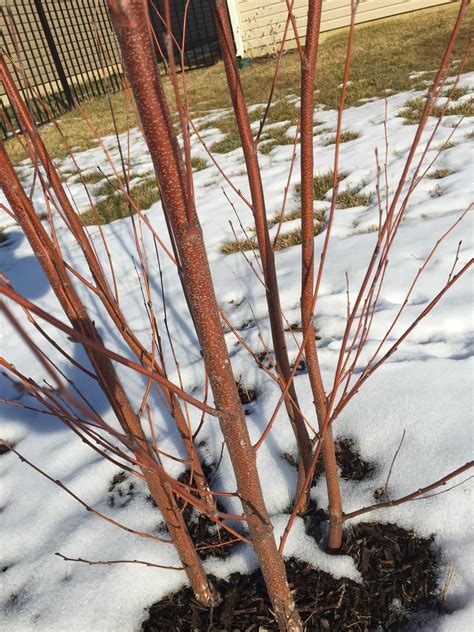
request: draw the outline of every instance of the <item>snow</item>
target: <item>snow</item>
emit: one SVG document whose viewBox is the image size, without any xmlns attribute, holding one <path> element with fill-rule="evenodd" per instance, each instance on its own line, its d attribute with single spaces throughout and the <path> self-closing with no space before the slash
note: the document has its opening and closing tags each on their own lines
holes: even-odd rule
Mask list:
<svg viewBox="0 0 474 632">
<path fill-rule="evenodd" d="M 93 516 L 63 491 L 25 465 L 12 453 L 0 456 L 0 516 L 2 535 L 0 566 L 5 569 L 0 587 L 1 625 L 12 632 L 31 630 L 138 630 L 147 606 L 186 583 L 184 572 L 131 564 L 96 566 L 63 561 L 53 553 L 94 560 L 137 559 L 159 564 L 180 566 L 173 546 L 131 534 Z M 394 499 L 428 484 L 469 460 L 472 449 L 472 371 L 473 339 L 472 272 L 458 282 L 383 367 L 372 376 L 334 424 L 335 436 L 352 438 L 364 459 L 375 464 L 374 476 L 361 482 L 342 482 L 345 512 L 374 503 L 373 492 L 385 484 L 392 458 L 406 433 L 387 488 Z M 399 230 L 367 347 L 373 353 L 398 310 L 412 281 L 434 243 L 472 201 L 473 143 L 472 122 L 466 117 L 454 132 L 453 146 L 442 151 L 430 171 L 449 169 L 453 174 L 441 179 L 425 178 L 414 191 Z M 129 527 L 164 538 L 159 511 L 146 500 L 146 490 L 138 480 L 133 497 L 115 495 L 116 503 L 111 507 L 109 486 L 118 468 L 100 458 L 54 418 L 4 404 L 0 408 L 0 437 L 99 511 Z M 197 139 L 193 137 L 193 155 L 208 160 L 208 167 L 195 173 L 196 202 L 208 249 L 217 295 L 227 315 L 245 341 L 258 352 L 271 345 L 263 286 L 240 253 L 224 257 L 219 248 L 234 237 L 230 221 L 239 237 L 242 232 L 222 188 L 234 204 L 244 228 L 252 227 L 251 212 L 211 163 Z M 454 613 L 431 620 L 419 620 L 417 629 L 456 632 L 470 630 L 474 613 L 474 554 L 468 526 L 472 518 L 470 482 L 443 494 L 367 514 L 360 520 L 394 521 L 423 535 L 434 534 L 442 559 L 440 591 L 452 565 L 455 572 L 447 594 L 447 605 Z M 353 297 L 376 240 L 377 206 L 368 206 L 337 210 L 317 311 L 320 359 L 326 390 L 330 389 L 346 317 L 346 270 Z M 164 315 L 162 297 L 164 292 L 180 376 L 170 360 L 169 379 L 182 382 L 195 397 L 203 397 L 204 379 L 201 358 L 174 265 L 162 251 L 163 287 L 153 258 L 150 263 L 156 318 L 161 327 Z M 384 100 L 373 100 L 344 112 L 344 128 L 359 133 L 359 138 L 342 145 L 340 170 L 349 174 L 339 187 L 362 186 L 362 193 L 376 192 L 375 149 L 385 156 Z M 296 452 L 295 441 L 284 413 L 280 412 L 270 435 L 257 454 L 263 489 L 278 540 L 283 532 L 296 482 L 296 472 L 281 455 Z M 472 210 L 446 239 L 423 274 L 387 344 L 391 344 L 442 287 L 450 274 L 460 240 L 458 269 L 472 257 Z M 151 335 L 144 315 L 129 218 L 103 227 L 117 269 L 120 302 L 134 331 L 147 346 Z M 61 311 L 21 231 L 6 220 L 8 241 L 0 247 L 0 270 L 20 293 L 62 319 Z M 250 434 L 254 442 L 261 436 L 280 395 L 272 380 L 257 368 L 229 330 L 226 335 L 236 378 L 257 390 L 257 400 L 246 406 Z M 388 184 L 393 194 L 416 128 L 396 115 L 408 100 L 422 93 L 412 92 L 388 96 Z M 324 571 L 360 580 L 351 559 L 328 556 L 305 534 L 301 519 L 297 519 L 284 550 Z M 285 144 L 260 157 L 269 219 L 280 213 L 293 146 Z M 296 246 L 276 253 L 284 314 L 289 324 L 299 323 L 299 250 Z M 33 378 L 42 380 L 42 366 L 18 341 L 4 315 L 0 313 L 0 341 L 3 357 Z M 31 326 L 28 333 L 68 375 L 108 422 L 114 424 L 113 415 L 93 382 L 55 353 Z M 320 109 L 314 116 L 328 132 L 315 137 L 317 174 L 332 168 L 334 146 L 323 144 L 335 130 L 336 112 Z M 239 545 L 227 560 L 207 559 L 205 568 L 219 577 L 256 568 L 250 548 Z M 182 456 L 179 439 L 158 397 L 152 393 L 149 399 L 163 450 Z M 76 284 L 108 346 L 127 356 L 122 340 L 110 330 L 106 316 L 88 290 Z M 57 162 L 78 211 L 88 210 L 88 196 L 76 175 L 71 158 Z M 138 179 L 153 172 L 151 162 L 139 130 L 131 131 L 132 175 Z M 223 443 L 216 421 L 208 417 L 199 436 L 207 462 L 217 461 Z M 215 157 L 245 197 L 249 195 L 240 151 Z M 100 147 L 76 154 L 75 159 L 86 175 L 101 168 L 108 177 L 114 173 Z M 76 244 L 57 221 L 57 232 L 65 257 L 89 278 Z M 140 402 L 146 381 L 122 367 L 118 369 L 133 403 Z M 214 482 L 216 489 L 234 490 L 235 483 L 226 451 Z M 459 119 L 446 116 L 425 161 L 428 165 Z M 169 242 L 159 202 L 144 213 L 167 247 Z M 304 374 L 294 378 L 304 413 L 314 421 L 311 397 Z M 0 374 L 0 397 L 26 404 L 33 402 Z M 82 347 L 55 333 L 63 348 L 87 366 Z M 294 186 L 300 181 L 299 166 L 296 161 L 286 211 L 299 208 Z M 88 229 L 107 271 L 107 260 L 97 227 Z M 327 501 L 324 480 L 312 489 L 312 497 L 324 507 Z M 18 171 L 28 191 L 33 182 L 33 170 L 25 163 Z M 32 196 L 38 214 L 46 211 L 42 192 L 37 185 Z M 115 138 L 103 139 L 112 159 L 119 164 Z M 474 72 L 461 76 L 460 86 L 473 90 Z M 208 145 L 221 137 L 212 127 L 202 132 Z M 287 334 L 291 359 L 297 355 L 296 334 Z M 165 464 L 171 475 L 178 475 L 182 468 L 169 459 Z M 188 407 L 193 428 L 199 424 L 200 412 Z M 153 253 L 153 237 L 144 229 L 145 246 Z M 325 233 L 314 238 L 318 260 Z M 163 336 L 165 356 L 172 357 L 169 341 Z M 228 500 L 227 509 L 238 511 L 238 502 Z M 315 202 L 315 209 L 328 208 L 330 193 L 327 202 Z M 214 112 L 200 122 L 220 117 L 223 112 Z M 429 119 L 426 138 L 438 120 Z M 101 183 L 89 187 L 92 196 Z M 284 232 L 298 225 L 290 221 Z M 27 328 L 21 310 L 15 310 Z"/>
</svg>

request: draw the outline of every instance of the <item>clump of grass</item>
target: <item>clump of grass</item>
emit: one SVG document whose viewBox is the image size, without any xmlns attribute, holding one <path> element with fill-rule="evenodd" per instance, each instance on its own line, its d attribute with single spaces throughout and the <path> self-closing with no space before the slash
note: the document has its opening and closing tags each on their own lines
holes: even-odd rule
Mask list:
<svg viewBox="0 0 474 632">
<path fill-rule="evenodd" d="M 7 238 L 5 234 L 5 229 L 2 227 L 0 227 L 0 243 L 6 242 Z"/>
<path fill-rule="evenodd" d="M 110 196 L 121 190 L 117 178 L 101 178 L 101 184 L 95 190 L 95 196 Z"/>
<path fill-rule="evenodd" d="M 360 134 L 357 132 L 349 130 L 341 131 L 340 140 L 341 143 L 345 143 L 356 139 L 360 137 Z M 329 136 L 324 142 L 323 145 L 328 146 L 336 143 L 336 134 Z"/>
<path fill-rule="evenodd" d="M 287 134 L 288 129 L 290 128 L 290 124 L 282 126 L 276 127 L 266 131 L 262 138 L 262 143 L 259 147 L 259 151 L 263 154 L 269 154 L 276 146 L 283 145 L 294 145 L 294 137 Z"/>
<path fill-rule="evenodd" d="M 443 191 L 442 187 L 438 184 L 433 188 L 429 191 L 429 193 L 430 197 L 435 198 L 441 197 L 443 195 Z"/>
<path fill-rule="evenodd" d="M 257 239 L 245 238 L 224 243 L 221 249 L 221 253 L 228 255 L 238 252 L 253 250 L 257 250 L 258 248 Z M 297 228 L 285 234 L 279 235 L 278 237 L 273 245 L 273 250 L 276 251 L 282 250 L 293 246 L 300 245 L 302 241 L 300 228 Z M 314 224 L 314 236 L 316 236 L 322 232 L 324 228 L 324 222 L 322 221 Z"/>
<path fill-rule="evenodd" d="M 446 97 L 450 97 L 451 99 L 455 101 L 469 93 L 469 90 L 465 87 L 457 87 L 453 89 L 448 87 L 443 91 L 442 96 Z"/>
<path fill-rule="evenodd" d="M 128 217 L 135 212 L 130 205 L 127 198 L 119 188 L 116 180 L 108 180 L 96 191 L 100 195 L 107 195 L 106 199 L 101 201 L 95 205 L 95 212 L 91 210 L 81 215 L 81 218 L 84 225 L 106 224 L 116 220 Z M 140 181 L 130 189 L 130 196 L 141 211 L 145 210 L 151 207 L 160 197 L 155 178 L 150 177 Z"/>
<path fill-rule="evenodd" d="M 434 179 L 442 179 L 451 175 L 455 172 L 447 168 L 443 169 L 439 169 L 428 176 Z"/>
<path fill-rule="evenodd" d="M 210 146 L 210 150 L 215 153 L 225 154 L 235 150 L 241 147 L 241 142 L 240 137 L 237 130 L 234 132 L 236 133 L 228 134 L 221 140 L 214 143 Z"/>
<path fill-rule="evenodd" d="M 313 136 L 317 136 L 330 132 L 331 130 L 323 125 L 319 123 L 314 125 L 316 126 L 315 130 L 313 127 Z"/>
<path fill-rule="evenodd" d="M 299 109 L 295 103 L 287 99 L 281 99 L 271 106 L 268 113 L 266 121 L 269 123 L 284 122 L 289 122 L 293 124 L 296 124 L 299 118 Z"/>
<path fill-rule="evenodd" d="M 467 133 L 465 137 L 468 139 L 474 139 L 474 129 L 471 130 Z"/>
<path fill-rule="evenodd" d="M 218 129 L 224 134 L 232 134 L 237 132 L 237 127 L 234 116 L 230 115 L 225 115 L 219 118 L 205 122 L 199 126 L 201 131 L 209 129 Z"/>
<path fill-rule="evenodd" d="M 197 171 L 203 170 L 204 169 L 208 166 L 208 162 L 204 159 L 199 157 L 193 157 L 191 160 L 192 168 Z"/>
<path fill-rule="evenodd" d="M 282 218 L 279 214 L 275 216 L 269 220 L 269 227 L 274 226 L 282 222 L 288 222 L 296 220 L 301 218 L 301 210 L 299 208 L 284 214 Z M 314 218 L 321 223 L 325 223 L 325 216 L 323 210 L 319 210 L 314 212 Z"/>
<path fill-rule="evenodd" d="M 360 193 L 361 187 L 349 187 L 344 190 L 339 192 L 337 198 L 336 207 L 340 209 L 347 208 L 351 208 L 361 206 L 369 206 L 372 201 L 372 194 L 364 194 Z"/>
<path fill-rule="evenodd" d="M 237 252 L 253 250 L 257 248 L 257 243 L 255 239 L 245 238 L 240 239 L 226 242 L 222 245 L 220 250 L 222 254 L 227 255 L 233 254 Z"/>
<path fill-rule="evenodd" d="M 77 174 L 74 180 L 75 183 L 83 182 L 86 184 L 96 184 L 100 182 L 104 179 L 104 175 L 97 169 L 96 170 L 86 173 Z"/>
<path fill-rule="evenodd" d="M 223 139 L 212 144 L 210 150 L 216 153 L 228 153 L 240 147 L 241 143 L 239 134 L 235 119 L 232 115 L 227 115 L 215 120 L 207 122 L 200 126 L 201 130 L 217 128 L 224 135 Z"/>
<path fill-rule="evenodd" d="M 251 123 L 255 122 L 260 121 L 263 116 L 265 109 L 263 106 L 261 107 L 257 107 L 249 111 L 248 115 Z"/>
<path fill-rule="evenodd" d="M 456 144 L 454 141 L 448 140 L 449 141 L 443 142 L 439 145 L 439 149 L 442 150 L 450 149 L 456 146 Z"/>
<path fill-rule="evenodd" d="M 460 116 L 474 116 L 474 102 L 472 99 L 456 103 L 452 103 L 443 114 L 444 105 L 434 105 L 430 113 L 430 116 L 438 118 L 445 116 L 455 115 Z M 404 118 L 406 124 L 417 124 L 420 120 L 426 103 L 426 99 L 422 97 L 417 97 L 406 102 L 405 106 L 398 114 L 399 116 Z"/>
<path fill-rule="evenodd" d="M 302 244 L 301 230 L 298 228 L 290 232 L 279 236 L 278 237 L 273 248 L 276 251 L 288 248 L 294 246 Z M 319 223 L 314 225 L 314 237 L 321 233 L 325 224 Z"/>
<path fill-rule="evenodd" d="M 326 195 L 333 187 L 334 172 L 330 170 L 326 172 L 314 177 L 313 182 L 314 199 L 317 200 L 322 201 L 326 199 Z M 337 181 L 339 182 L 346 178 L 347 174 L 343 172 L 338 173 Z M 296 192 L 300 197 L 301 193 L 301 186 L 299 183 L 296 187 Z"/>
<path fill-rule="evenodd" d="M 355 229 L 352 234 L 355 235 L 359 235 L 368 234 L 376 232 L 378 232 L 379 228 L 380 227 L 376 224 L 372 224 L 367 227 L 368 228 L 362 229 Z M 359 224 L 354 224 L 354 228 L 355 227 Z"/>
</svg>

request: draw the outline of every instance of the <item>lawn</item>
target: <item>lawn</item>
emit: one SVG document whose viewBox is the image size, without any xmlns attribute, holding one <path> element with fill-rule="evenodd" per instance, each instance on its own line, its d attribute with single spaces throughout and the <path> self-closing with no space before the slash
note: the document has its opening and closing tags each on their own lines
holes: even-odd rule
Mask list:
<svg viewBox="0 0 474 632">
<path fill-rule="evenodd" d="M 426 10 L 363 25 L 357 29 L 351 68 L 351 84 L 348 91 L 346 106 L 358 105 L 365 99 L 383 95 L 386 90 L 397 91 L 425 87 L 424 80 L 431 77 L 438 64 L 457 11 L 457 6 L 445 6 L 438 9 Z M 124 93 L 117 93 L 108 98 L 97 99 L 84 103 L 81 108 L 63 115 L 59 121 L 62 131 L 72 147 L 78 152 L 97 145 L 97 134 L 104 136 L 114 133 L 114 124 L 120 132 L 136 124 L 136 116 L 130 101 Z M 332 108 L 336 106 L 341 82 L 347 34 L 345 29 L 326 38 L 321 45 L 316 78 L 316 97 L 318 104 Z M 227 108 L 230 104 L 227 93 L 223 65 L 221 61 L 210 68 L 187 72 L 187 91 L 191 110 L 195 117 L 215 108 Z M 240 72 L 248 104 L 261 104 L 267 101 L 274 70 L 274 57 L 257 58 Z M 284 56 L 274 100 L 299 93 L 299 59 L 295 51 L 289 51 Z M 57 158 L 66 156 L 68 152 L 61 135 L 53 123 L 41 127 L 41 134 L 52 155 Z M 465 49 L 474 27 L 474 12 L 470 11 L 465 19 L 453 58 L 460 57 Z M 17 163 L 26 157 L 18 141 L 12 140 L 6 144 L 12 160 Z M 274 113 L 277 120 L 287 120 L 290 114 L 276 109 Z M 474 68 L 473 56 L 467 62 L 466 70 Z M 169 81 L 165 79 L 165 88 L 170 95 L 172 89 Z M 84 116 L 90 121 L 92 128 L 84 124 Z M 112 119 L 110 110 L 111 105 L 115 113 Z M 226 121 L 227 126 L 232 126 L 232 121 Z M 289 120 L 298 115 L 295 111 Z"/>
</svg>

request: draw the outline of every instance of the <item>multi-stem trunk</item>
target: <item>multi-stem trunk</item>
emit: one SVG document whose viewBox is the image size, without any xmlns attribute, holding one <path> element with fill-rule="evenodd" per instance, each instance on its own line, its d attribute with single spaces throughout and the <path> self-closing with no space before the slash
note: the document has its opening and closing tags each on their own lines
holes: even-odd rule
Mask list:
<svg viewBox="0 0 474 632">
<path fill-rule="evenodd" d="M 3 143 L 0 143 L 0 186 L 10 206 L 49 282 L 61 306 L 72 325 L 79 333 L 96 342 L 101 342 L 100 337 L 95 327 L 71 282 L 60 253 L 43 227 L 10 162 Z M 209 606 L 215 604 L 217 597 L 206 576 L 174 497 L 156 471 L 144 466 L 142 471 L 153 498 L 159 507 L 198 600 Z M 139 463 L 143 453 L 152 456 L 139 420 L 131 405 L 110 359 L 104 355 L 86 347 L 84 347 L 94 369 L 100 386 L 108 400 L 123 430 L 137 447 L 135 457 Z"/>
<path fill-rule="evenodd" d="M 133 333 L 129 327 L 119 306 L 109 288 L 107 280 L 82 224 L 71 203 L 51 158 L 37 130 L 29 110 L 20 94 L 3 56 L 0 56 L 0 75 L 4 89 L 13 105 L 22 129 L 31 143 L 36 158 L 41 162 L 70 229 L 82 250 L 97 288 L 97 293 L 113 322 L 132 351 L 145 367 L 153 369 L 165 377 L 163 369 Z M 208 485 L 193 441 L 191 432 L 177 398 L 167 389 L 163 387 L 163 392 L 184 444 L 196 486 L 200 491 L 202 497 L 212 512 L 216 509 L 211 495 L 207 493 Z"/>
<path fill-rule="evenodd" d="M 302 324 L 305 337 L 305 355 L 312 392 L 320 429 L 323 428 L 326 415 L 326 397 L 319 365 L 314 324 L 313 303 L 314 281 L 314 202 L 313 179 L 314 158 L 313 139 L 314 83 L 320 28 L 322 0 L 310 0 L 308 4 L 308 26 L 301 72 L 301 208 L 302 256 L 302 283 L 301 306 Z M 338 550 L 342 542 L 342 506 L 338 472 L 337 468 L 332 431 L 330 426 L 323 432 L 321 449 L 328 492 L 330 520 L 329 549 Z"/>
<path fill-rule="evenodd" d="M 118 36 L 126 71 L 133 90 L 144 133 L 154 165 L 169 222 L 180 258 L 182 278 L 201 347 L 216 406 L 221 413 L 219 422 L 235 473 L 239 497 L 243 506 L 254 550 L 258 559 L 271 601 L 274 613 L 281 630 L 303 630 L 288 583 L 283 559 L 278 553 L 269 516 L 263 498 L 256 462 L 256 452 L 251 443 L 227 350 L 201 228 L 186 175 L 181 153 L 158 72 L 147 21 L 145 6 L 142 0 L 108 0 L 112 21 Z"/>
<path fill-rule="evenodd" d="M 269 234 L 264 195 L 256 145 L 253 136 L 249 117 L 236 59 L 226 2 L 222 0 L 214 0 L 217 32 L 225 68 L 229 91 L 232 101 L 246 165 L 249 184 L 258 245 L 261 258 L 271 330 L 277 370 L 283 389 L 292 378 L 283 324 L 279 289 L 274 255 Z M 299 407 L 296 390 L 292 381 L 285 402 L 288 415 L 296 437 L 299 451 L 299 470 L 297 492 L 297 498 L 304 490 L 304 483 L 311 466 L 312 454 L 312 446 L 304 419 Z M 302 511 L 306 503 L 301 503 Z"/>
</svg>

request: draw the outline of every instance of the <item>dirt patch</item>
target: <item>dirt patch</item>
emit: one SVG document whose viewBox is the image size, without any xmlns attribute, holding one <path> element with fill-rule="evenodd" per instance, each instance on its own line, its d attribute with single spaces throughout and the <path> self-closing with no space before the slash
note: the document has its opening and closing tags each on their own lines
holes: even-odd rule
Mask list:
<svg viewBox="0 0 474 632">
<path fill-rule="evenodd" d="M 399 630 L 416 612 L 440 612 L 441 605 L 435 594 L 437 565 L 432 539 L 425 539 L 392 524 L 359 524 L 345 533 L 344 552 L 352 557 L 364 580 L 359 584 L 345 578 L 337 579 L 293 558 L 287 562 L 288 577 L 296 599 L 297 606 L 308 631 L 320 632 L 350 630 L 356 632 Z M 213 583 L 224 597 L 222 604 L 213 610 L 205 610 L 196 603 L 189 588 L 183 589 L 150 607 L 142 632 L 157 632 L 165 629 L 182 632 L 201 631 L 240 631 L 277 630 L 260 572 L 256 571 L 250 575 L 233 574 L 227 581 L 213 579 Z"/>
</svg>

